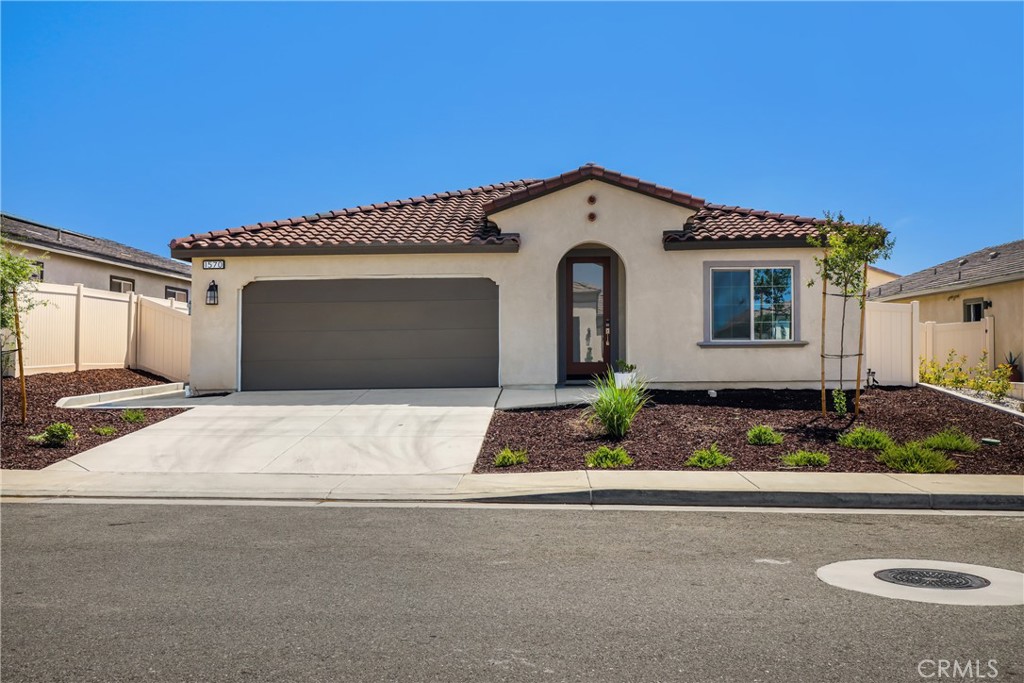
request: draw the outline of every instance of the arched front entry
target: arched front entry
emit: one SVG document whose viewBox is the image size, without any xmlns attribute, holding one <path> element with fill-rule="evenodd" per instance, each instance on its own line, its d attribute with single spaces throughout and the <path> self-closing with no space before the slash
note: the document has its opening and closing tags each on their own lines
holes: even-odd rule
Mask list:
<svg viewBox="0 0 1024 683">
<path fill-rule="evenodd" d="M 560 262 L 557 276 L 558 304 L 559 381 L 587 380 L 595 374 L 602 373 L 619 358 L 625 358 L 625 270 L 619 257 L 612 249 L 599 244 L 583 244 L 567 252 Z"/>
</svg>

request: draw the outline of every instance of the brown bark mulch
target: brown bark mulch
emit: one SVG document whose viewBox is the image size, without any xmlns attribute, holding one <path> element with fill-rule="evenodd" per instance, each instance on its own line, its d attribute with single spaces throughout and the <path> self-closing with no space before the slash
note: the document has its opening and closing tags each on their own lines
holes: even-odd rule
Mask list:
<svg viewBox="0 0 1024 683">
<path fill-rule="evenodd" d="M 615 442 L 584 422 L 579 407 L 495 411 L 474 470 L 478 472 L 514 472 L 582 470 L 584 454 L 602 445 L 623 446 L 636 463 L 629 470 L 686 470 L 682 463 L 696 450 L 716 442 L 722 451 L 735 459 L 725 470 L 782 470 L 781 455 L 799 450 L 822 451 L 830 455 L 831 463 L 818 471 L 847 472 L 884 472 L 891 471 L 876 461 L 874 452 L 842 447 L 835 440 L 840 433 L 859 424 L 886 431 L 897 442 L 920 439 L 955 425 L 977 440 L 988 436 L 1002 441 L 1000 446 L 984 446 L 974 454 L 949 454 L 958 464 L 957 473 L 1024 474 L 1024 419 L 922 387 L 908 388 L 874 388 L 862 394 L 860 418 L 850 416 L 822 418 L 819 391 L 723 390 L 713 399 L 704 391 L 652 391 L 652 400 L 639 414 L 626 438 Z M 768 424 L 785 437 L 779 446 L 751 446 L 746 441 L 746 431 L 757 424 Z M 494 468 L 493 455 L 504 446 L 528 450 L 529 464 L 505 468 Z"/>
<path fill-rule="evenodd" d="M 124 369 L 102 369 L 77 372 L 37 374 L 26 377 L 28 404 L 28 419 L 25 425 L 21 424 L 19 379 L 15 378 L 2 378 L 3 417 L 0 432 L 0 467 L 7 469 L 39 469 L 101 444 L 183 412 L 185 409 L 145 409 L 146 419 L 144 423 L 127 423 L 121 417 L 121 410 L 61 409 L 55 407 L 56 401 L 63 397 L 163 384 L 169 380 L 148 373 Z M 73 426 L 79 438 L 65 447 L 50 448 L 28 442 L 27 436 L 41 433 L 48 425 L 56 422 L 66 422 Z M 112 426 L 118 430 L 114 436 L 99 436 L 90 431 L 93 426 Z"/>
</svg>

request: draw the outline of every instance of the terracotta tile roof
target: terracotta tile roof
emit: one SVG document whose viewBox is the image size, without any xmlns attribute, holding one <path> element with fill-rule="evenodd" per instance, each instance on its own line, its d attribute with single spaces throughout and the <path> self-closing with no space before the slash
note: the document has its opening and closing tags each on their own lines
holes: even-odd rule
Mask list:
<svg viewBox="0 0 1024 683">
<path fill-rule="evenodd" d="M 984 282 L 998 280 L 1024 279 L 1024 239 L 984 248 L 963 256 L 952 259 L 937 265 L 899 278 L 869 290 L 868 295 L 871 299 L 909 296 L 918 292 L 969 287 Z"/>
<path fill-rule="evenodd" d="M 191 235 L 171 241 L 172 254 L 189 259 L 193 254 L 222 250 L 253 250 L 258 253 L 328 253 L 390 249 L 407 251 L 518 250 L 520 235 L 501 232 L 487 215 L 591 178 L 697 210 L 696 214 L 679 229 L 664 232 L 664 243 L 731 242 L 746 240 L 799 240 L 814 232 L 817 219 L 709 204 L 702 199 L 591 164 L 545 180 L 526 179 L 316 214 Z"/>
<path fill-rule="evenodd" d="M 0 231 L 13 241 L 41 249 L 74 253 L 100 258 L 132 267 L 139 267 L 189 279 L 191 272 L 191 264 L 167 258 L 117 242 L 39 223 L 3 213 L 0 217 Z"/>
<path fill-rule="evenodd" d="M 757 210 L 746 208 L 713 204 L 706 204 L 688 220 L 681 230 L 665 231 L 664 243 L 761 240 L 805 240 L 809 236 L 816 233 L 818 228 L 824 221 L 820 219 Z"/>
<path fill-rule="evenodd" d="M 576 169 L 548 179 L 538 181 L 520 188 L 507 195 L 492 199 L 484 205 L 484 211 L 488 215 L 586 180 L 593 179 L 640 192 L 647 195 L 690 208 L 697 209 L 705 204 L 704 200 L 678 191 L 614 171 L 606 169 L 593 163 L 589 163 Z"/>
<path fill-rule="evenodd" d="M 487 221 L 482 206 L 491 199 L 502 196 L 536 181 L 527 179 L 381 203 L 197 234 L 173 240 L 170 244 L 171 251 L 187 258 L 188 250 L 227 249 L 294 248 L 327 249 L 331 247 L 444 246 L 518 246 L 519 235 L 501 233 L 495 225 Z"/>
</svg>

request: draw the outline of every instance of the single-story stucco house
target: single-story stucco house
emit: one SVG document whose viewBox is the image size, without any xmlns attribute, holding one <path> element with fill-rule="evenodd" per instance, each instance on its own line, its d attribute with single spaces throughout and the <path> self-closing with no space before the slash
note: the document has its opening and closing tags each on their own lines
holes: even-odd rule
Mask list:
<svg viewBox="0 0 1024 683">
<path fill-rule="evenodd" d="M 133 291 L 138 294 L 158 298 L 169 298 L 188 303 L 191 284 L 190 265 L 114 241 L 5 214 L 0 214 L 0 232 L 16 253 L 34 261 L 38 268 L 38 281 L 66 285 L 80 284 L 93 289 L 121 292 Z"/>
<path fill-rule="evenodd" d="M 712 204 L 691 195 L 590 164 L 546 180 L 520 180 L 203 233 L 171 241 L 172 256 L 193 261 L 194 299 L 191 380 L 195 391 L 398 387 L 549 386 L 588 378 L 619 358 L 633 363 L 657 386 L 680 388 L 774 387 L 814 388 L 820 378 L 821 284 L 808 288 L 818 250 L 807 245 L 807 236 L 817 231 L 818 219 Z M 828 345 L 838 350 L 839 298 L 829 297 Z M 847 330 L 847 353 L 857 350 L 857 305 L 851 304 Z M 830 361 L 829 380 L 838 378 L 838 364 Z M 851 358 L 845 376 L 853 377 L 855 364 Z"/>
<path fill-rule="evenodd" d="M 870 300 L 898 303 L 919 301 L 919 320 L 941 323 L 975 322 L 987 317 L 993 318 L 993 364 L 1006 362 L 1007 354 L 1024 354 L 1024 239 L 983 248 L 872 288 L 868 293 Z"/>
</svg>

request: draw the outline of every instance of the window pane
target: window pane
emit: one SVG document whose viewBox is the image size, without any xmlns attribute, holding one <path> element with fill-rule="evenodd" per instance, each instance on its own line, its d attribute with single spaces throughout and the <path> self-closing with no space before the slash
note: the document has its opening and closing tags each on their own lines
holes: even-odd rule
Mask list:
<svg viewBox="0 0 1024 683">
<path fill-rule="evenodd" d="M 604 266 L 599 263 L 577 262 L 571 264 L 573 337 L 571 348 L 571 362 L 608 362 L 604 357 L 604 321 L 605 317 Z"/>
<path fill-rule="evenodd" d="M 754 269 L 754 339 L 763 340 L 792 340 L 792 271 L 788 268 L 775 268 L 773 269 Z"/>
<path fill-rule="evenodd" d="M 736 271 L 712 270 L 712 340 L 747 340 L 751 338 L 750 319 L 750 270 Z"/>
</svg>

